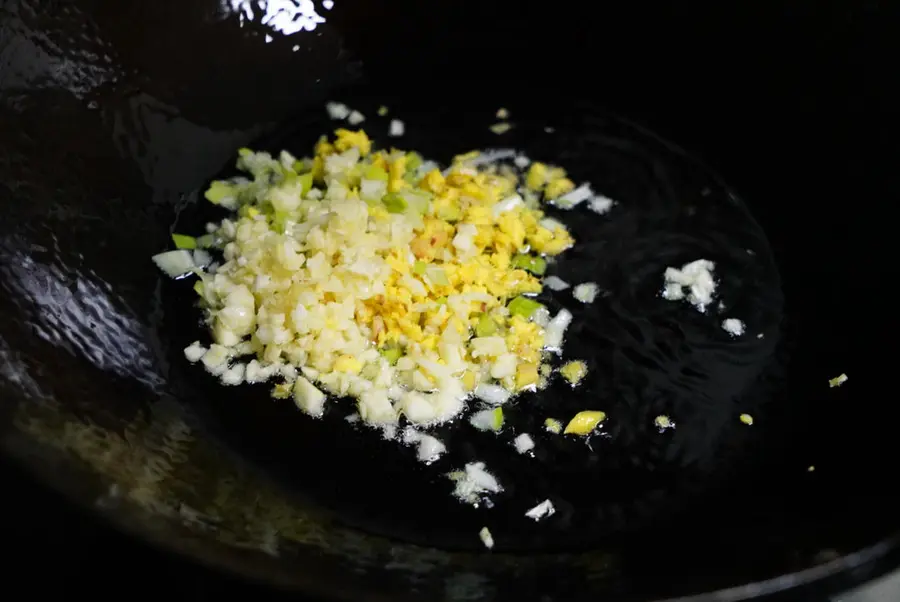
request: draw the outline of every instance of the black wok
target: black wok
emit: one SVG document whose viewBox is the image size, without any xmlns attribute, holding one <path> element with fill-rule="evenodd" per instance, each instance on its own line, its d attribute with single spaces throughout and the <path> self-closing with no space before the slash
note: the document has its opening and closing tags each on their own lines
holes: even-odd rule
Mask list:
<svg viewBox="0 0 900 602">
<path fill-rule="evenodd" d="M 890 15 L 875 4 L 703 5 L 588 7 L 455 2 L 405 3 L 249 3 L 194 0 L 187 3 L 5 2 L 0 9 L 0 442 L 11 463 L 124 532 L 222 571 L 322 599 L 369 600 L 735 600 L 802 591 L 829 592 L 897 566 L 900 527 L 891 461 L 896 458 L 890 366 L 896 332 L 889 301 L 897 270 L 888 247 L 890 198 L 888 100 L 878 57 L 889 56 Z M 549 445 L 540 470 L 513 462 L 507 469 L 529 496 L 550 487 L 562 500 L 559 527 L 526 525 L 514 503 L 491 514 L 468 514 L 437 493 L 434 478 L 379 439 L 335 421 L 313 424 L 292 407 L 237 388 L 225 392 L 186 367 L 180 349 L 198 335 L 196 316 L 147 259 L 166 246 L 171 228 L 196 227 L 211 215 L 196 194 L 212 176 L 228 172 L 235 149 L 249 144 L 303 154 L 329 124 L 321 106 L 336 97 L 370 114 L 366 128 L 385 144 L 386 125 L 373 122 L 380 103 L 408 121 L 408 144 L 443 159 L 472 147 L 513 145 L 564 165 L 620 201 L 607 220 L 578 220 L 574 233 L 586 246 L 564 269 L 590 274 L 610 292 L 584 315 L 572 343 L 599 376 L 581 395 L 607 403 L 611 425 L 599 448 L 576 455 Z M 727 309 L 742 313 L 753 332 L 737 343 L 693 315 L 657 311 L 660 272 L 693 253 L 713 253 L 727 270 Z M 502 141 L 486 130 L 499 106 L 510 108 L 517 127 Z M 486 554 L 474 534 L 483 521 L 496 523 L 497 549 Z M 677 418 L 676 430 L 659 434 L 651 419 L 664 411 Z M 579 400 L 559 391 L 537 402 L 567 407 Z M 851 377 L 841 388 L 827 386 L 841 372 Z M 736 420 L 743 411 L 755 415 L 752 428 Z"/>
</svg>

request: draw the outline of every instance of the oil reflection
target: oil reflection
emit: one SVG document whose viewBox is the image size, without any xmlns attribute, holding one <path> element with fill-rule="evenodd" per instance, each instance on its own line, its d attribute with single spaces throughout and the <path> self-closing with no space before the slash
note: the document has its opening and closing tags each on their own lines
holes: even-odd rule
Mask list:
<svg viewBox="0 0 900 602">
<path fill-rule="evenodd" d="M 46 397 L 38 382 L 31 376 L 26 365 L 8 343 L 0 335 L 0 383 L 6 383 L 11 384 L 28 399 L 38 399 Z"/>
<path fill-rule="evenodd" d="M 96 89 L 106 84 L 115 82 L 122 75 L 113 63 L 110 49 L 99 39 L 91 23 L 84 23 L 82 36 L 84 48 L 63 48 L 45 31 L 33 29 L 34 14 L 15 3 L 5 3 L 0 17 L 0 90 L 17 90 L 61 88 L 70 92 L 78 99 L 83 99 Z"/>
<path fill-rule="evenodd" d="M 223 8 L 228 15 L 237 15 L 242 26 L 245 22 L 257 22 L 284 35 L 289 35 L 302 31 L 314 31 L 318 25 L 325 23 L 325 19 L 317 13 L 315 5 L 312 0 L 223 0 Z M 333 1 L 327 0 L 323 5 L 327 11 L 333 6 Z M 272 40 L 267 36 L 267 42 Z"/>
<path fill-rule="evenodd" d="M 216 172 L 235 155 L 234 149 L 246 144 L 259 133 L 261 127 L 252 127 L 245 130 L 217 130 L 208 128 L 188 120 L 180 114 L 178 107 L 167 104 L 146 93 L 137 93 L 122 101 L 112 112 L 110 121 L 113 139 L 121 154 L 133 160 L 139 167 L 147 184 L 154 190 L 154 201 L 169 202 L 178 198 L 181 192 L 196 189 L 208 175 Z"/>
<path fill-rule="evenodd" d="M 162 387 L 164 380 L 157 370 L 151 350 L 146 343 L 147 337 L 144 326 L 122 301 L 111 299 L 111 285 L 82 274 L 72 273 L 55 264 L 44 264 L 23 253 L 15 252 L 0 259 L 0 270 L 5 273 L 2 279 L 13 295 L 23 300 L 31 315 L 33 331 L 39 338 L 76 356 L 85 358 L 100 370 L 113 372 L 121 376 L 135 379 L 155 390 Z"/>
</svg>

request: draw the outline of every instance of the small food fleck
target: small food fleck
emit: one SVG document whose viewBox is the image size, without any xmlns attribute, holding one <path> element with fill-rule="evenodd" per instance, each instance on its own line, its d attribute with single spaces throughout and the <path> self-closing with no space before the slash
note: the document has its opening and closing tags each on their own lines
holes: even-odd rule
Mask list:
<svg viewBox="0 0 900 602">
<path fill-rule="evenodd" d="M 558 197 L 553 197 L 550 201 L 555 205 L 564 209 L 571 209 L 585 201 L 592 199 L 594 194 L 589 184 L 585 183 L 577 188 L 572 189 Z"/>
<path fill-rule="evenodd" d="M 542 275 L 546 272 L 547 262 L 543 257 L 524 254 L 519 254 L 512 258 L 512 266 L 516 268 L 526 270 L 536 275 Z"/>
<path fill-rule="evenodd" d="M 182 249 L 155 254 L 152 258 L 153 262 L 165 273 L 172 278 L 176 278 L 192 272 L 197 267 L 193 256 L 188 250 Z"/>
<path fill-rule="evenodd" d="M 566 427 L 564 432 L 565 434 L 586 435 L 592 432 L 599 424 L 605 420 L 606 416 L 605 412 L 601 411 L 581 411 L 572 418 Z"/>
<path fill-rule="evenodd" d="M 589 304 L 594 302 L 599 292 L 599 288 L 598 285 L 592 282 L 583 283 L 576 286 L 573 291 L 574 298 L 582 303 Z"/>
<path fill-rule="evenodd" d="M 544 279 L 544 285 L 552 290 L 557 291 L 561 291 L 566 289 L 570 287 L 569 283 L 556 276 L 549 276 Z"/>
<path fill-rule="evenodd" d="M 574 360 L 568 362 L 561 367 L 559 371 L 562 376 L 572 385 L 576 387 L 586 375 L 588 371 L 586 363 L 580 360 Z"/>
<path fill-rule="evenodd" d="M 483 527 L 479 532 L 479 537 L 483 544 L 487 549 L 492 549 L 494 546 L 494 540 L 490 531 L 487 527 Z"/>
<path fill-rule="evenodd" d="M 525 512 L 525 516 L 534 519 L 532 520 L 538 521 L 543 518 L 549 517 L 555 513 L 555 508 L 552 502 L 548 499 L 547 499 Z"/>
<path fill-rule="evenodd" d="M 502 428 L 504 420 L 503 411 L 501 407 L 491 409 L 483 410 L 477 412 L 470 417 L 470 424 L 476 428 L 483 431 L 498 431 Z"/>
<path fill-rule="evenodd" d="M 446 452 L 446 447 L 441 441 L 430 435 L 418 432 L 413 427 L 407 427 L 403 433 L 402 440 L 404 444 L 416 446 L 418 460 L 427 464 L 434 461 Z M 386 433 L 386 438 L 390 439 L 394 438 Z M 392 424 L 387 426 L 393 427 Z"/>
<path fill-rule="evenodd" d="M 674 422 L 666 415 L 659 415 L 654 419 L 654 423 L 660 430 L 664 430 L 672 428 L 675 426 Z"/>
<path fill-rule="evenodd" d="M 848 380 L 848 376 L 844 373 L 839 375 L 839 376 L 829 379 L 829 387 L 832 388 L 840 386 Z"/>
<path fill-rule="evenodd" d="M 350 114 L 350 109 L 345 104 L 337 102 L 330 102 L 326 104 L 326 109 L 331 119 L 336 120 L 342 120 L 347 118 Z"/>
<path fill-rule="evenodd" d="M 203 357 L 207 350 L 201 345 L 199 341 L 194 341 L 192 344 L 184 349 L 185 358 L 192 363 L 198 362 Z"/>
<path fill-rule="evenodd" d="M 174 233 L 173 232 L 172 237 L 173 241 L 177 249 L 194 249 L 198 247 L 198 242 L 196 238 L 192 236 Z"/>
<path fill-rule="evenodd" d="M 452 472 L 446 475 L 450 480 L 455 482 L 454 496 L 466 503 L 477 506 L 485 495 L 502 492 L 502 487 L 493 475 L 486 470 L 483 462 L 467 463 L 464 470 Z"/>
<path fill-rule="evenodd" d="M 511 316 L 518 316 L 527 319 L 531 317 L 534 312 L 545 307 L 540 303 L 538 302 L 523 296 L 518 296 L 509 303 L 507 308 Z"/>
<path fill-rule="evenodd" d="M 547 418 L 544 422 L 544 426 L 547 431 L 551 433 L 558 434 L 562 431 L 562 424 L 559 420 L 552 418 Z"/>
<path fill-rule="evenodd" d="M 489 127 L 490 131 L 497 135 L 501 135 L 509 131 L 512 127 L 511 123 L 505 122 L 501 122 L 494 124 Z"/>
<path fill-rule="evenodd" d="M 808 472 L 814 472 L 816 468 L 815 467 L 814 465 L 810 465 L 807 469 Z"/>
<path fill-rule="evenodd" d="M 389 126 L 389 136 L 394 137 L 399 137 L 405 135 L 405 126 L 404 122 L 398 119 L 392 119 Z"/>
<path fill-rule="evenodd" d="M 496 118 L 501 120 L 505 120 L 508 119 L 509 115 L 509 111 L 505 108 L 502 107 L 497 110 L 496 114 Z"/>
<path fill-rule="evenodd" d="M 383 105 L 381 105 L 377 110 L 377 115 L 381 117 L 388 115 L 389 110 L 387 106 Z"/>
<path fill-rule="evenodd" d="M 245 376 L 245 365 L 241 363 L 237 363 L 223 373 L 220 377 L 222 383 L 229 386 L 235 386 L 244 382 Z"/>
<path fill-rule="evenodd" d="M 548 199 L 556 199 L 572 191 L 575 187 L 574 183 L 569 179 L 565 177 L 558 177 L 549 181 L 548 181 L 544 189 L 544 196 Z"/>
<path fill-rule="evenodd" d="M 600 215 L 603 215 L 609 212 L 615 204 L 615 201 L 607 197 L 600 195 L 595 195 L 589 202 L 589 209 L 594 212 Z"/>
<path fill-rule="evenodd" d="M 754 419 L 752 415 L 746 413 L 742 413 L 739 418 L 742 423 L 746 425 L 750 426 L 754 424 Z"/>
<path fill-rule="evenodd" d="M 348 123 L 352 125 L 358 125 L 365 121 L 365 117 L 362 113 L 358 112 L 360 111 L 352 110 L 347 118 Z"/>
<path fill-rule="evenodd" d="M 534 440 L 528 434 L 524 433 L 516 437 L 514 441 L 514 446 L 519 454 L 523 454 L 535 448 Z"/>
<path fill-rule="evenodd" d="M 737 337 L 743 335 L 745 331 L 745 325 L 743 321 L 735 318 L 727 318 L 722 323 L 722 328 L 733 337 Z"/>
<path fill-rule="evenodd" d="M 714 263 L 706 259 L 699 259 L 692 262 L 685 264 L 680 268 L 668 267 L 664 274 L 664 287 L 662 293 L 664 299 L 672 301 L 687 299 L 699 312 L 705 312 L 707 305 L 711 302 L 716 289 L 716 283 L 714 275 Z"/>
</svg>

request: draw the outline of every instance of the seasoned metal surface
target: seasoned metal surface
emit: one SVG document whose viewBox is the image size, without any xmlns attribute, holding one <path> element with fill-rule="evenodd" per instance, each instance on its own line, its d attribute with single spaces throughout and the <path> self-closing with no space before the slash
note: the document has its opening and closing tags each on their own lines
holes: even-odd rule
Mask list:
<svg viewBox="0 0 900 602">
<path fill-rule="evenodd" d="M 7 2 L 0 5 L 0 445 L 17 463 L 123 530 L 219 568 L 324 597 L 351 599 L 663 599 L 721 590 L 720 600 L 738 599 L 803 584 L 878 558 L 894 545 L 896 496 L 879 476 L 878 462 L 890 450 L 890 421 L 879 419 L 880 357 L 861 363 L 859 354 L 890 341 L 888 330 L 860 331 L 850 313 L 863 297 L 874 314 L 885 296 L 873 278 L 876 256 L 866 264 L 850 262 L 844 249 L 855 222 L 841 217 L 792 218 L 785 203 L 800 203 L 818 171 L 782 149 L 729 141 L 713 118 L 699 134 L 702 117 L 688 109 L 647 111 L 647 120 L 715 142 L 705 149 L 743 192 L 756 220 L 703 164 L 587 103 L 540 93 L 541 86 L 512 87 L 526 72 L 515 71 L 506 84 L 445 76 L 455 86 L 385 90 L 386 64 L 399 58 L 428 75 L 465 47 L 464 11 L 443 5 L 441 31 L 428 46 L 429 11 L 411 6 L 376 14 L 369 9 L 312 2 L 218 2 L 198 0 L 186 4 Z M 351 518 L 322 503 L 299 503 L 297 481 L 272 470 L 246 434 L 216 430 L 193 396 L 178 351 L 182 331 L 172 328 L 159 276 L 147 258 L 165 246 L 176 215 L 196 202 L 196 191 L 229 161 L 235 149 L 294 123 L 298 140 L 317 137 L 307 118 L 335 93 L 356 101 L 374 87 L 385 103 L 421 116 L 419 146 L 447 155 L 474 145 L 501 101 L 534 125 L 512 138 L 516 145 L 568 165 L 624 203 L 619 217 L 579 224 L 578 236 L 603 235 L 591 248 L 599 257 L 573 257 L 602 275 L 613 295 L 597 307 L 638 316 L 632 329 L 604 323 L 579 350 L 596 354 L 597 387 L 617 420 L 604 461 L 643 475 L 665 472 L 673 490 L 684 484 L 689 502 L 657 514 L 657 482 L 647 481 L 646 521 L 630 522 L 620 491 L 610 491 L 604 523 L 617 528 L 552 552 L 534 552 L 537 540 L 494 556 L 431 539 L 417 542 L 394 529 L 354 528 Z M 726 289 L 765 338 L 742 347 L 741 358 L 721 351 L 726 339 L 698 314 L 687 327 L 667 315 L 672 310 L 654 296 L 656 271 L 683 258 L 681 233 L 699 223 L 707 236 L 690 251 L 718 253 L 733 274 L 757 270 L 747 284 Z M 706 376 L 719 387 L 698 402 L 691 387 L 647 392 L 638 364 L 659 368 L 673 356 L 699 362 L 696 355 L 677 353 L 693 335 L 692 345 L 734 368 Z M 658 409 L 686 416 L 671 437 L 642 444 L 638 425 Z M 760 420 L 755 431 L 725 425 L 760 382 Z M 516 35 L 494 33 L 485 17 L 478 46 L 525 49 Z M 684 465 L 722 468 L 697 497 Z M 620 92 L 617 107 L 647 107 L 652 85 L 632 99 Z M 851 385 L 831 392 L 825 383 L 837 371 L 851 373 Z M 835 169 L 818 193 L 855 179 Z M 638 80 L 662 81 L 671 68 L 646 76 L 643 63 Z M 542 123 L 559 127 L 555 138 L 538 135 Z M 320 490 L 347 487 L 318 475 Z M 411 32 L 402 51 L 393 43 L 406 27 Z M 642 208 L 665 208 L 654 222 Z M 413 520 L 431 521 L 427 508 Z M 538 15 L 520 15 L 523 27 Z M 555 65 L 563 54 L 543 56 Z"/>
</svg>

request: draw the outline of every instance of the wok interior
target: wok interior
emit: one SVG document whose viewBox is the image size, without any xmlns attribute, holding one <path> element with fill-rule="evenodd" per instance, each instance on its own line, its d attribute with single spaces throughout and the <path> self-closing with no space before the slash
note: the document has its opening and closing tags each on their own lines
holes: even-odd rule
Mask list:
<svg viewBox="0 0 900 602">
<path fill-rule="evenodd" d="M 703 48 L 733 49 L 723 36 L 733 14 L 711 28 L 691 27 L 690 15 L 611 15 L 603 43 L 573 14 L 541 15 L 490 8 L 473 24 L 461 9 L 433 12 L 407 5 L 376 16 L 363 6 L 337 6 L 315 30 L 264 43 L 263 27 L 211 3 L 195 2 L 177 12 L 140 2 L 127 8 L 86 5 L 49 18 L 21 8 L 10 16 L 10 28 L 34 47 L 27 64 L 13 62 L 2 88 L 2 198 L 6 216 L 0 228 L 2 399 L 3 448 L 48 483 L 141 536 L 219 567 L 323 595 L 468 599 L 618 595 L 643 599 L 703 592 L 798 571 L 876 544 L 896 531 L 896 495 L 879 470 L 892 445 L 884 398 L 875 388 L 888 378 L 877 346 L 887 342 L 887 328 L 859 329 L 859 313 L 878 314 L 886 256 L 872 253 L 865 264 L 854 259 L 878 240 L 879 224 L 868 225 L 869 242 L 850 243 L 863 221 L 859 214 L 821 211 L 827 200 L 871 198 L 881 185 L 864 123 L 848 125 L 852 115 L 802 102 L 813 92 L 831 92 L 810 67 L 803 85 L 790 78 L 791 65 L 763 75 L 769 66 L 737 62 L 729 72 L 715 71 Z M 619 259 L 647 240 L 646 263 L 586 264 L 615 284 L 616 301 L 640 315 L 653 292 L 653 273 L 676 259 L 641 227 L 639 205 L 656 202 L 677 209 L 660 223 L 677 231 L 685 198 L 711 188 L 714 206 L 736 212 L 700 228 L 720 248 L 752 246 L 779 265 L 752 278 L 753 299 L 771 299 L 761 321 L 769 335 L 757 361 L 734 359 L 724 384 L 746 377 L 760 405 L 754 430 L 719 427 L 718 418 L 735 413 L 710 408 L 676 430 L 694 449 L 707 442 L 699 489 L 686 471 L 657 470 L 666 487 L 646 484 L 641 502 L 596 485 L 605 510 L 602 533 L 580 539 L 578 522 L 549 543 L 524 531 L 507 552 L 487 556 L 448 535 L 467 519 L 434 515 L 433 495 L 415 504 L 419 479 L 389 488 L 325 468 L 350 464 L 373 439 L 332 428 L 343 454 L 290 408 L 238 390 L 221 391 L 186 373 L 179 350 L 197 326 L 190 313 L 171 312 L 177 295 L 146 259 L 165 246 L 175 219 L 203 221 L 195 192 L 232 160 L 234 149 L 253 141 L 302 153 L 322 131 L 321 102 L 335 96 L 369 109 L 383 103 L 408 118 L 411 146 L 443 157 L 493 140 L 486 128 L 496 107 L 508 106 L 522 125 L 511 138 L 537 156 L 546 156 L 619 193 L 624 212 L 607 223 L 580 224 L 579 241 L 597 234 L 589 250 Z M 523 40 L 538 16 L 586 44 L 599 68 L 575 66 L 562 49 L 534 48 Z M 730 192 L 701 164 L 597 108 L 599 103 L 636 120 L 702 156 L 743 198 L 771 245 L 771 250 Z M 627 456 L 647 474 L 688 449 L 658 438 L 629 448 Z M 370 515 L 389 516 L 391 496 L 414 499 L 400 513 L 409 523 L 376 529 Z M 673 53 L 666 20 L 688 27 L 700 40 Z M 462 51 L 501 68 L 502 74 L 454 69 Z M 622 418 L 645 422 L 657 409 L 637 393 Z M 614 41 L 654 39 L 652 59 L 639 59 Z M 161 23 L 153 40 L 127 35 L 137 20 Z M 409 80 L 417 74 L 443 73 L 445 84 L 432 90 Z M 383 451 L 400 481 L 406 469 L 396 452 L 383 443 Z M 844 371 L 852 376 L 847 386 L 829 391 L 826 380 Z M 599 370 L 612 351 L 629 348 L 615 338 L 596 359 Z M 547 61 L 540 74 L 557 83 L 534 84 L 534 61 Z M 644 328 L 655 338 L 665 324 L 647 315 Z M 587 78 L 602 86 L 598 96 L 577 88 Z M 559 127 L 559 136 L 542 138 L 542 122 Z M 72 28 L 87 29 L 87 40 L 68 41 Z M 260 411 L 221 412 L 219 402 Z M 498 32 L 490 26 L 497 21 L 521 26 Z M 54 69 L 63 57 L 79 68 Z M 187 40 L 205 50 L 187 53 Z M 658 164 L 672 172 L 659 179 Z"/>
<path fill-rule="evenodd" d="M 429 430 L 450 448 L 446 459 L 422 468 L 408 451 L 384 442 L 380 429 L 349 428 L 344 418 L 356 411 L 351 399 L 331 404 L 322 422 L 309 420 L 288 403 L 272 403 L 266 385 L 223 390 L 216 379 L 181 361 L 182 350 L 194 340 L 209 338 L 198 318 L 191 281 L 164 283 L 161 314 L 166 348 L 173 350 L 168 384 L 179 382 L 179 396 L 205 417 L 225 441 L 292 486 L 300 496 L 365 530 L 432 547 L 477 550 L 483 545 L 474 535 L 486 524 L 494 534 L 498 551 L 572 550 L 594 547 L 600 537 L 646 528 L 734 476 L 732 465 L 764 430 L 749 431 L 736 420 L 741 411 L 751 412 L 761 419 L 778 388 L 783 359 L 772 359 L 781 337 L 782 299 L 778 275 L 763 233 L 741 203 L 701 165 L 636 128 L 585 104 L 573 119 L 556 118 L 552 132 L 520 113 L 515 132 L 500 139 L 530 157 L 561 157 L 575 178 L 598 176 L 597 165 L 611 175 L 602 185 L 609 196 L 632 199 L 608 219 L 586 211 L 569 212 L 547 209 L 553 217 L 568 221 L 579 245 L 553 263 L 552 272 L 573 284 L 590 278 L 605 290 L 594 304 L 572 303 L 569 291 L 557 295 L 548 290 L 537 297 L 554 313 L 567 305 L 575 313 L 564 356 L 586 360 L 592 376 L 575 390 L 560 378 L 538 394 L 525 394 L 504 409 L 507 427 L 500 436 L 476 433 L 463 420 Z M 485 149 L 499 141 L 486 127 L 493 112 L 490 106 L 416 107 L 399 102 L 393 108 L 411 128 L 402 144 L 446 161 L 467 149 L 460 142 Z M 732 312 L 739 312 L 754 329 L 747 342 L 736 344 L 719 326 L 722 316 L 700 314 L 658 299 L 659 279 L 667 264 L 680 263 L 691 254 L 713 257 L 728 278 L 721 291 Z M 498 507 L 473 510 L 449 496 L 452 486 L 443 474 L 466 463 L 481 461 L 497 475 L 506 490 L 492 500 Z M 602 435 L 586 441 L 543 432 L 545 416 L 570 416 L 585 408 L 606 409 L 609 419 Z M 317 133 L 333 127 L 320 109 L 284 127 L 274 142 L 259 141 L 267 148 L 309 149 Z M 206 203 L 192 203 L 180 214 L 176 230 L 193 233 L 223 213 Z M 549 496 L 557 508 L 553 520 L 538 524 L 524 517 L 525 511 Z M 514 454 L 512 439 L 524 431 L 538 441 L 534 456 Z M 662 413 L 677 417 L 680 427 L 661 434 L 653 419 Z M 387 120 L 373 121 L 366 130 L 387 146 Z M 373 116 L 378 101 L 355 95 L 352 104 Z M 468 126 L 458 115 L 471 113 Z"/>
</svg>

